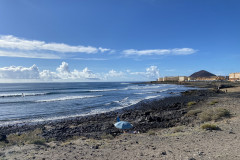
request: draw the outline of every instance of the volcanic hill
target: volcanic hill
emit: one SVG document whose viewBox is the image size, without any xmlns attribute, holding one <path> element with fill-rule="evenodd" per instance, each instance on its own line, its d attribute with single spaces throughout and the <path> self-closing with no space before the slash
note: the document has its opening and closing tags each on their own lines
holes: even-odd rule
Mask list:
<svg viewBox="0 0 240 160">
<path fill-rule="evenodd" d="M 203 70 L 202 70 L 194 73 L 189 77 L 197 78 L 198 77 L 206 77 L 217 76 L 207 71 Z"/>
</svg>

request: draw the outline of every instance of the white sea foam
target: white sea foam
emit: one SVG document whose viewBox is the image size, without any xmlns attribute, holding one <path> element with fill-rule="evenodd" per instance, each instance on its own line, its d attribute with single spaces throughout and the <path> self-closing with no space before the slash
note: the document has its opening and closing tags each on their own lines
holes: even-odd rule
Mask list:
<svg viewBox="0 0 240 160">
<path fill-rule="evenodd" d="M 115 91 L 119 89 L 100 89 L 98 90 L 88 90 L 91 92 L 102 92 Z"/>
<path fill-rule="evenodd" d="M 136 104 L 142 100 L 143 99 L 129 99 L 129 97 L 127 97 L 119 101 L 113 101 L 123 107 L 126 107 Z"/>
<path fill-rule="evenodd" d="M 152 89 L 156 89 L 164 86 L 158 85 L 149 85 L 143 86 L 135 85 L 133 86 L 129 86 L 125 88 L 121 89 L 124 90 L 141 90 Z"/>
<path fill-rule="evenodd" d="M 126 84 L 131 84 L 129 83 L 119 83 L 123 85 Z"/>
<path fill-rule="evenodd" d="M 135 93 L 133 94 L 139 95 L 148 94 L 146 92 L 143 92 L 139 93 Z"/>
<path fill-rule="evenodd" d="M 107 106 L 111 104 L 111 102 L 107 103 L 106 103 L 103 105 Z"/>
<path fill-rule="evenodd" d="M 0 97 L 3 97 L 1 98 L 6 97 L 15 97 L 30 96 L 34 96 L 45 95 L 48 93 L 13 93 L 9 94 L 5 93 L 7 94 L 0 94 Z"/>
<path fill-rule="evenodd" d="M 170 90 L 172 88 L 168 89 L 170 88 L 167 89 L 163 89 L 156 92 L 164 92 Z"/>
<path fill-rule="evenodd" d="M 154 96 L 148 96 L 144 98 L 146 99 L 151 99 L 159 97 L 161 97 L 161 95 L 158 95 Z"/>
<path fill-rule="evenodd" d="M 164 92 L 170 90 L 168 89 L 163 89 L 161 90 L 149 91 L 150 92 L 145 91 L 137 93 L 135 93 L 133 94 L 139 95 L 148 94 L 159 93 Z"/>
<path fill-rule="evenodd" d="M 154 91 L 152 92 L 146 92 L 134 93 L 135 94 L 140 95 L 144 94 L 148 94 L 157 93 Z"/>
<path fill-rule="evenodd" d="M 62 101 L 69 100 L 80 99 L 89 98 L 93 98 L 103 96 L 101 95 L 93 95 L 89 96 L 88 95 L 84 96 L 69 96 L 63 97 L 52 99 L 38 100 L 35 102 L 47 102 Z"/>
</svg>

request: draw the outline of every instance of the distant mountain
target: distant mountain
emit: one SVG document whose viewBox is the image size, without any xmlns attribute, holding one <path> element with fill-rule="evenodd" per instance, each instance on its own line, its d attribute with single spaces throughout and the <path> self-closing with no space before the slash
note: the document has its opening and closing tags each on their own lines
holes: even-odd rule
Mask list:
<svg viewBox="0 0 240 160">
<path fill-rule="evenodd" d="M 203 70 L 202 70 L 194 73 L 189 77 L 197 78 L 198 77 L 206 77 L 217 76 L 207 71 Z"/>
</svg>

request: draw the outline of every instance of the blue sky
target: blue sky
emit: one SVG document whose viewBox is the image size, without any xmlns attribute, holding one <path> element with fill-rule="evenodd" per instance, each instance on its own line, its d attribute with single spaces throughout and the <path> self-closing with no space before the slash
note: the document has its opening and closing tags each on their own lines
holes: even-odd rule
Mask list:
<svg viewBox="0 0 240 160">
<path fill-rule="evenodd" d="M 159 76 L 165 76 L 190 75 L 194 72 L 204 69 L 218 75 L 227 75 L 232 72 L 240 72 L 239 62 L 240 54 L 240 1 L 236 0 L 117 0 L 30 0 L 0 0 L 0 82 L 16 82 L 53 81 L 131 81 L 154 80 Z"/>
</svg>

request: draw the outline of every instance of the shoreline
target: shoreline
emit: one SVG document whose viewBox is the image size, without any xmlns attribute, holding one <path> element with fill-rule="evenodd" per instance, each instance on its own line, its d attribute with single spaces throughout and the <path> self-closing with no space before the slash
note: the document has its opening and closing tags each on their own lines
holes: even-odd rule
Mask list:
<svg viewBox="0 0 240 160">
<path fill-rule="evenodd" d="M 118 106 L 114 106 L 110 108 L 103 107 L 103 108 L 99 107 L 93 108 L 93 110 L 88 112 L 75 114 L 73 113 L 68 115 L 61 114 L 63 115 L 55 116 L 54 114 L 49 116 L 43 117 L 36 116 L 32 118 L 24 117 L 18 119 L 17 117 L 13 120 L 5 118 L 0 121 L 0 129 L 1 127 L 12 126 L 16 126 L 45 124 L 51 122 L 58 122 L 65 119 L 70 119 L 88 116 L 104 113 L 108 112 L 124 110 L 125 108 L 129 108 L 143 101 L 150 101 L 149 99 L 153 100 L 155 99 L 162 98 L 174 95 L 174 94 L 178 95 L 182 91 L 167 91 L 173 89 L 171 88 L 170 88 L 166 90 L 160 90 L 161 89 L 151 92 L 156 94 L 156 96 L 147 96 L 147 92 L 145 97 L 138 97 L 132 101 L 128 103 L 124 104 L 118 104 Z M 103 104 L 98 106 L 107 106 L 112 103 L 116 103 L 124 101 L 131 98 L 130 96 L 126 95 L 127 96 L 123 99 L 115 100 L 110 99 L 109 103 Z M 86 92 L 105 92 L 105 89 L 97 89 L 93 90 L 93 89 Z M 47 95 L 52 92 L 50 90 L 49 92 L 41 93 L 40 92 L 33 95 Z M 33 102 L 44 102 L 47 101 L 48 103 L 48 100 L 37 100 Z M 124 90 L 128 88 L 125 88 L 121 89 L 109 89 L 118 91 L 119 90 Z M 97 95 L 97 94 L 93 96 L 96 97 L 101 97 L 105 94 L 101 95 L 103 94 Z M 165 92 L 166 91 L 166 95 L 161 96 L 161 92 Z M 15 97 L 15 94 L 10 94 L 12 95 L 8 97 Z M 58 103 L 58 99 L 53 99 L 53 101 L 57 101 Z M 133 93 L 137 95 L 139 94 L 140 95 L 142 93 Z M 19 93 L 20 98 L 22 95 L 22 93 Z M 36 106 L 37 109 L 40 106 Z M 144 86 L 148 86 L 150 85 L 146 85 Z M 106 91 L 109 90 L 108 88 Z M 185 90 L 187 89 L 182 89 Z M 65 98 L 67 97 L 62 97 Z M 90 104 L 91 106 L 91 101 Z M 38 105 L 37 103 L 35 104 Z M 7 111 L 6 114 L 8 113 Z"/>
<path fill-rule="evenodd" d="M 50 123 L 40 126 L 27 126 L 23 127 L 6 129 L 5 133 L 13 132 L 12 134 L 0 135 L 0 159 L 51 159 L 55 160 L 60 159 L 110 159 L 129 160 L 136 159 L 140 160 L 149 159 L 155 160 L 162 159 L 181 159 L 185 160 L 207 159 L 230 160 L 236 160 L 240 159 L 239 151 L 240 129 L 240 87 L 236 86 L 231 88 L 227 88 L 230 92 L 225 92 L 226 88 L 221 88 L 217 90 L 214 85 L 211 89 L 191 90 L 183 92 L 181 96 L 175 96 L 153 101 L 142 102 L 131 108 L 125 109 L 122 113 L 108 113 L 80 118 L 76 118 L 55 123 Z M 230 116 L 214 120 L 207 120 L 202 123 L 201 114 L 209 111 L 225 109 L 230 112 Z M 119 115 L 121 120 L 125 120 L 132 123 L 135 127 L 128 133 L 124 133 L 113 126 L 116 120 L 117 114 Z M 220 128 L 216 130 L 208 130 L 200 128 L 206 124 L 214 125 Z"/>
<path fill-rule="evenodd" d="M 184 111 L 184 107 L 186 107 L 186 103 L 190 101 L 200 101 L 205 99 L 212 94 L 216 94 L 216 91 L 203 89 L 205 90 L 194 90 L 191 94 L 189 91 L 184 92 L 180 95 L 176 95 L 168 97 L 161 99 L 147 100 L 143 100 L 134 105 L 124 108 L 109 112 L 85 116 L 73 117 L 62 119 L 50 121 L 46 121 L 33 123 L 27 123 L 4 126 L 0 126 L 0 135 L 20 134 L 20 135 L 26 132 L 32 131 L 38 128 L 42 129 L 42 135 L 46 140 L 53 138 L 57 140 L 65 140 L 74 136 L 81 136 L 90 137 L 98 139 L 101 139 L 101 135 L 109 134 L 115 137 L 123 133 L 112 125 L 116 122 L 116 117 L 119 116 L 123 120 L 131 122 L 134 126 L 133 130 L 140 132 L 146 132 L 151 129 L 156 128 L 162 128 L 171 127 L 175 125 L 180 122 L 180 118 L 183 116 L 186 111 Z M 168 112 L 174 112 L 169 115 L 165 117 L 156 113 L 157 112 L 163 112 L 165 115 Z M 171 120 L 171 122 L 165 122 L 165 118 Z M 177 120 L 173 120 L 173 117 L 177 117 Z M 90 126 L 96 129 L 90 129 L 89 125 Z M 186 93 L 190 93 L 187 95 L 183 95 Z"/>
</svg>

